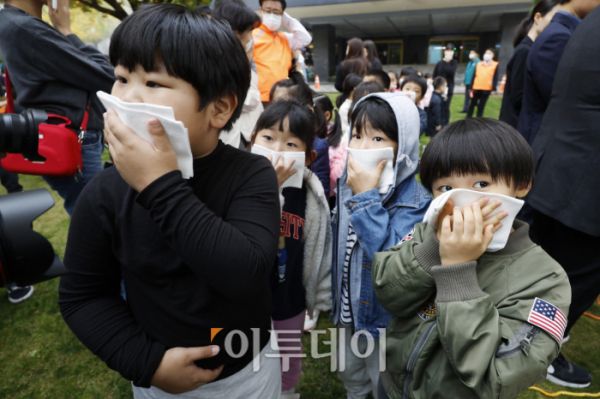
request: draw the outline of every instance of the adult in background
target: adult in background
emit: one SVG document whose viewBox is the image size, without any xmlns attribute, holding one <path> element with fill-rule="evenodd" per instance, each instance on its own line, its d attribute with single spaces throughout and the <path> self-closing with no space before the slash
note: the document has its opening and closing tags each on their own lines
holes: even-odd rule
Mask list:
<svg viewBox="0 0 600 399">
<path fill-rule="evenodd" d="M 571 36 L 583 18 L 599 4 L 600 0 L 560 0 L 556 13 L 547 27 L 537 38 L 530 51 L 526 61 L 525 84 L 522 111 L 520 115 L 517 129 L 531 145 L 534 141 L 540 126 L 543 117 L 549 103 L 557 68 L 565 47 Z"/>
<path fill-rule="evenodd" d="M 443 126 L 447 125 L 450 120 L 450 106 L 453 95 L 455 84 L 455 76 L 458 65 L 458 61 L 454 58 L 455 52 L 452 44 L 448 44 L 444 52 L 444 56 L 443 60 L 439 61 L 434 70 L 433 77 L 442 77 L 446 79 L 448 87 L 447 97 L 444 102 L 444 109 L 445 113 Z"/>
<path fill-rule="evenodd" d="M 221 132 L 220 139 L 226 144 L 244 149 L 249 144 L 253 130 L 257 121 L 264 109 L 261 100 L 261 95 L 259 89 L 259 78 L 257 72 L 256 65 L 252 62 L 252 58 L 254 46 L 254 40 L 252 35 L 253 29 L 261 24 L 261 18 L 242 2 L 238 0 L 221 0 L 215 7 L 212 13 L 212 18 L 226 20 L 230 25 L 239 40 L 244 47 L 251 63 L 251 84 L 246 97 L 240 118 L 235 123 L 229 132 Z"/>
<path fill-rule="evenodd" d="M 10 81 L 17 94 L 16 105 L 25 108 L 38 108 L 50 113 L 67 117 L 72 122 L 68 127 L 78 134 L 89 99 L 89 114 L 88 129 L 84 135 L 81 149 L 83 165 L 82 171 L 71 177 L 43 177 L 46 182 L 64 198 L 64 209 L 71 215 L 78 197 L 85 186 L 102 168 L 101 156 L 102 152 L 103 108 L 95 93 L 99 91 L 110 92 L 115 79 L 114 72 L 107 58 L 92 46 L 86 46 L 71 30 L 71 26 L 68 0 L 58 0 L 58 11 L 48 7 L 48 13 L 53 27 L 41 20 L 42 7 L 53 2 L 49 0 L 6 0 L 5 8 L 0 11 L 0 51 L 3 55 L 10 75 Z"/>
<path fill-rule="evenodd" d="M 506 69 L 507 79 L 506 85 L 503 97 L 502 106 L 499 119 L 517 128 L 523 102 L 524 83 L 527 57 L 535 40 L 549 24 L 557 10 L 555 9 L 560 0 L 540 0 L 531 11 L 530 15 L 524 19 L 518 29 L 514 39 L 513 45 L 515 49 Z"/>
<path fill-rule="evenodd" d="M 351 74 L 355 74 L 361 77 L 365 75 L 368 69 L 368 63 L 365 57 L 364 50 L 364 46 L 362 40 L 358 38 L 352 38 L 347 42 L 346 57 L 338 66 L 336 72 L 335 89 L 341 92 L 344 92 L 344 82 L 347 76 Z"/>
<path fill-rule="evenodd" d="M 565 336 L 567 341 L 571 329 L 583 312 L 590 308 L 600 292 L 600 209 L 597 205 L 600 183 L 600 174 L 598 170 L 598 154 L 600 150 L 600 136 L 597 131 L 600 124 L 600 105 L 598 98 L 600 87 L 600 7 L 596 7 L 579 26 L 566 46 L 556 74 L 552 96 L 533 147 L 536 167 L 536 181 L 528 197 L 528 202 L 534 209 L 534 221 L 531 232 L 532 238 L 566 270 L 572 289 L 572 297 Z M 573 387 L 585 387 L 590 385 L 591 377 L 587 372 L 569 362 L 560 354 L 548 370 L 548 379 L 558 384 Z"/>
<path fill-rule="evenodd" d="M 479 55 L 476 50 L 471 50 L 469 54 L 469 59 L 463 81 L 463 85 L 465 86 L 465 100 L 464 107 L 461 113 L 467 113 L 468 111 L 470 99 L 470 91 L 471 91 L 477 64 L 482 60 L 479 59 Z"/>
<path fill-rule="evenodd" d="M 369 40 L 363 42 L 364 47 L 364 51 L 365 57 L 369 65 L 368 70 L 382 70 L 382 65 L 379 59 L 377 49 L 374 42 Z"/>
<path fill-rule="evenodd" d="M 254 46 L 253 56 L 259 79 L 259 88 L 261 95 L 261 101 L 264 103 L 269 101 L 269 97 L 272 86 L 277 82 L 288 77 L 289 72 L 292 67 L 292 52 L 307 46 L 311 43 L 312 37 L 300 22 L 285 13 L 286 5 L 286 0 L 259 0 L 262 23 L 259 28 L 253 30 Z M 292 33 L 277 32 L 282 25 Z"/>
<path fill-rule="evenodd" d="M 475 75 L 472 86 L 472 90 L 473 96 L 470 103 L 467 115 L 467 118 L 472 118 L 476 105 L 478 109 L 476 117 L 483 117 L 485 107 L 490 95 L 494 93 L 496 90 L 498 82 L 498 62 L 493 59 L 495 54 L 493 49 L 490 48 L 485 51 L 484 56 L 484 60 L 478 63 L 476 67 Z"/>
</svg>

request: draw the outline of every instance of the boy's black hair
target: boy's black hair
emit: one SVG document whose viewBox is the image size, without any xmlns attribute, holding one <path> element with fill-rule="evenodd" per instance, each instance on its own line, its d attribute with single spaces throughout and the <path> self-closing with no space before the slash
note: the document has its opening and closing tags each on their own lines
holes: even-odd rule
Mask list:
<svg viewBox="0 0 600 399">
<path fill-rule="evenodd" d="M 284 12 L 287 6 L 287 5 L 285 0 L 271 0 L 274 1 L 280 2 L 280 3 Z M 266 0 L 259 0 L 259 5 L 262 7 L 264 1 L 268 1 Z"/>
<path fill-rule="evenodd" d="M 404 67 L 401 71 L 400 76 L 408 76 L 416 73 L 416 71 L 413 67 L 409 66 L 408 67 Z"/>
<path fill-rule="evenodd" d="M 277 89 L 286 89 L 287 93 L 283 99 L 288 100 L 293 99 L 307 106 L 313 106 L 313 96 L 310 88 L 304 80 L 301 73 L 296 71 L 294 71 L 289 73 L 289 78 L 276 82 L 271 89 L 269 98 L 271 102 L 275 101 L 274 94 Z"/>
<path fill-rule="evenodd" d="M 432 74 L 428 73 L 425 73 L 424 78 L 427 79 L 432 77 Z"/>
<path fill-rule="evenodd" d="M 525 139 L 512 127 L 504 122 L 488 118 L 471 118 L 451 123 L 435 135 L 424 151 L 420 165 L 420 175 L 421 181 L 425 188 L 431 192 L 433 181 L 454 175 L 490 174 L 494 181 L 501 181 L 518 188 L 525 184 L 533 184 L 534 176 L 534 162 L 533 151 Z"/>
<path fill-rule="evenodd" d="M 416 84 L 419 85 L 422 91 L 421 96 L 424 97 L 427 91 L 427 83 L 426 79 L 416 74 L 412 74 L 414 75 L 410 75 L 404 79 L 401 87 L 401 91 L 407 83 L 411 82 Z"/>
<path fill-rule="evenodd" d="M 433 87 L 435 91 L 444 85 L 447 85 L 447 80 L 443 77 L 440 76 L 440 77 L 435 78 L 433 81 Z"/>
<path fill-rule="evenodd" d="M 381 131 L 393 141 L 398 142 L 398 125 L 395 113 L 387 102 L 378 97 L 369 97 L 355 107 L 351 114 L 350 119 L 353 129 L 355 128 L 357 133 L 361 134 L 366 125 L 370 125 L 372 129 Z"/>
<path fill-rule="evenodd" d="M 261 20 L 259 16 L 241 1 L 237 0 L 220 0 L 214 8 L 212 15 L 213 18 L 226 20 L 235 32 L 242 33 L 260 26 Z"/>
<path fill-rule="evenodd" d="M 370 70 L 366 73 L 365 77 L 368 76 L 374 76 L 384 89 L 387 90 L 390 88 L 391 80 L 388 74 L 382 70 Z"/>
<path fill-rule="evenodd" d="M 250 85 L 250 64 L 244 48 L 228 24 L 198 13 L 180 5 L 168 4 L 157 4 L 144 6 L 124 19 L 112 35 L 109 54 L 112 66 L 120 65 L 131 72 L 139 65 L 147 72 L 158 72 L 164 68 L 169 75 L 182 79 L 191 84 L 198 92 L 200 99 L 200 110 L 221 97 L 232 94 L 237 97 L 238 104 L 230 119 L 222 130 L 227 132 L 239 117 Z"/>
<path fill-rule="evenodd" d="M 313 112 L 303 104 L 295 100 L 281 100 L 272 104 L 262 113 L 257 122 L 252 136 L 251 143 L 254 144 L 256 138 L 256 134 L 262 130 L 271 128 L 276 126 L 279 131 L 283 132 L 285 119 L 288 118 L 289 130 L 293 135 L 297 137 L 306 144 L 306 154 L 310 154 L 312 150 L 315 137 L 315 117 Z"/>
<path fill-rule="evenodd" d="M 341 118 L 337 109 L 335 109 L 330 99 L 327 95 L 319 94 L 314 97 L 315 108 L 318 108 L 323 114 L 326 112 L 330 112 L 333 117 L 335 118 L 333 127 L 331 131 L 327 136 L 327 140 L 330 147 L 338 147 L 341 141 L 343 135 L 343 131 L 341 122 Z"/>
<path fill-rule="evenodd" d="M 491 48 L 489 48 L 485 50 L 487 51 L 485 52 L 489 51 L 493 53 L 495 57 L 495 49 Z"/>
<path fill-rule="evenodd" d="M 347 98 L 349 97 L 351 93 L 358 85 L 362 83 L 363 79 L 361 76 L 354 74 L 349 74 L 345 77 L 343 85 L 343 95 Z"/>
</svg>

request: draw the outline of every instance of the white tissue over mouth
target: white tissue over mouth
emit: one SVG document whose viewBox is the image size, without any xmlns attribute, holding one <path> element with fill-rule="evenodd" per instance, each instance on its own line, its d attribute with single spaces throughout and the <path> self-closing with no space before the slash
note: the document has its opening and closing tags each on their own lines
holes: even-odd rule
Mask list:
<svg viewBox="0 0 600 399">
<path fill-rule="evenodd" d="M 493 239 L 487 249 L 487 252 L 495 252 L 504 248 L 507 242 L 516 216 L 524 204 L 524 201 L 514 198 L 498 194 L 482 192 L 464 189 L 454 189 L 444 193 L 433 200 L 424 218 L 423 222 L 427 223 L 435 230 L 437 230 L 438 217 L 446 202 L 451 198 L 455 207 L 463 207 L 471 204 L 483 197 L 488 197 L 490 202 L 495 200 L 499 200 L 503 203 L 489 215 L 492 216 L 504 210 L 508 212 L 508 216 L 500 222 L 504 225 L 494 235 Z"/>
<path fill-rule="evenodd" d="M 132 103 L 124 102 L 112 95 L 100 91 L 96 94 L 106 109 L 114 109 L 123 123 L 130 128 L 140 137 L 150 144 L 154 145 L 147 129 L 147 124 L 148 120 L 154 118 L 158 119 L 161 123 L 177 156 L 179 170 L 181 171 L 184 179 L 188 179 L 193 177 L 193 158 L 190 145 L 188 131 L 182 122 L 175 120 L 173 109 L 169 107 L 143 103 Z"/>
<path fill-rule="evenodd" d="M 296 188 L 302 188 L 305 163 L 306 161 L 306 156 L 304 152 L 276 152 L 256 144 L 252 146 L 252 153 L 265 156 L 272 155 L 274 164 L 280 157 L 284 157 L 284 162 L 287 166 L 293 159 L 295 161 L 292 170 L 296 169 L 298 171 L 284 182 L 281 188 L 291 187 Z"/>
<path fill-rule="evenodd" d="M 383 172 L 379 181 L 378 188 L 380 194 L 386 194 L 394 183 L 394 153 L 391 147 L 386 148 L 365 150 L 361 150 L 349 148 L 347 150 L 349 154 L 351 154 L 355 161 L 366 171 L 370 173 L 375 171 L 380 161 L 386 158 L 387 162 Z"/>
</svg>

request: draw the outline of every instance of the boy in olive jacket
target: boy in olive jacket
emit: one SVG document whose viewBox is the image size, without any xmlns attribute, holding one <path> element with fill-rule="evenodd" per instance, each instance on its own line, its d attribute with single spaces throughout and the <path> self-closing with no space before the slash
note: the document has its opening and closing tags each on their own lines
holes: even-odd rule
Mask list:
<svg viewBox="0 0 600 399">
<path fill-rule="evenodd" d="M 378 300 L 394 317 L 387 327 L 387 370 L 380 375 L 379 398 L 427 399 L 436 398 L 513 398 L 532 385 L 544 380 L 548 366 L 559 354 L 571 293 L 566 273 L 549 255 L 529 239 L 529 225 L 515 219 L 505 247 L 497 252 L 486 252 L 495 232 L 499 230 L 508 211 L 489 216 L 500 204 L 483 196 L 470 206 L 454 209 L 450 199 L 440 213 L 437 232 L 427 223 L 420 224 L 396 246 L 383 253 L 377 253 L 373 259 L 372 278 Z M 436 197 L 452 189 L 463 189 L 523 198 L 530 189 L 534 173 L 532 152 L 526 141 L 509 125 L 495 120 L 481 118 L 454 122 L 433 138 L 423 155 L 420 170 L 423 185 Z"/>
</svg>

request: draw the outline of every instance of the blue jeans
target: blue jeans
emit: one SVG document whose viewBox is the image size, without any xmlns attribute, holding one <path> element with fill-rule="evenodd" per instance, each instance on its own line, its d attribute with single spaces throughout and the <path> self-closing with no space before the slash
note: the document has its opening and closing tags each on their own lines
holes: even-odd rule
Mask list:
<svg viewBox="0 0 600 399">
<path fill-rule="evenodd" d="M 50 186 L 53 190 L 57 191 L 64 200 L 64 208 L 71 217 L 78 197 L 87 183 L 100 171 L 103 169 L 101 155 L 103 151 L 102 131 L 87 131 L 83 139 L 82 146 L 82 161 L 83 167 L 81 172 L 69 177 L 41 176 Z"/>
</svg>

